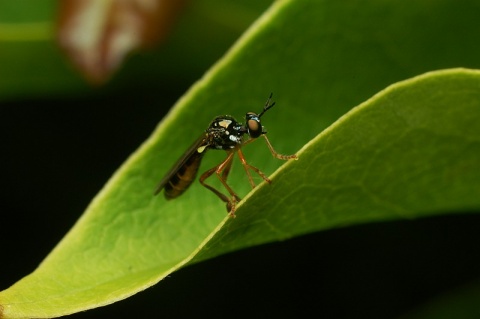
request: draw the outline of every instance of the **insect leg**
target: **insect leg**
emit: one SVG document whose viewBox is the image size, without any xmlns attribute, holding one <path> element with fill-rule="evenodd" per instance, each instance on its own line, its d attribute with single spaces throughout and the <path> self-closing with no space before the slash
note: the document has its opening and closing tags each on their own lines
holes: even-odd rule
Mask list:
<svg viewBox="0 0 480 319">
<path fill-rule="evenodd" d="M 226 182 L 230 168 L 232 164 L 233 156 L 234 152 L 229 152 L 227 158 L 223 162 L 216 166 L 208 170 L 202 174 L 199 180 L 202 185 L 211 191 L 219 197 L 223 201 L 227 204 L 227 209 L 230 213 L 230 215 L 234 216 L 235 208 L 236 203 L 241 200 L 239 197 L 231 188 Z M 210 185 L 206 184 L 205 181 L 207 178 L 214 174 L 215 173 L 221 182 L 230 194 L 232 197 L 231 199 Z M 225 169 L 227 171 L 225 174 Z"/>
<path fill-rule="evenodd" d="M 279 159 L 286 160 L 293 159 L 297 159 L 297 157 L 295 154 L 291 155 L 285 155 L 277 153 L 274 149 L 269 140 L 265 134 L 262 134 L 263 138 L 264 137 L 268 147 L 274 157 Z"/>
<path fill-rule="evenodd" d="M 261 177 L 268 183 L 271 183 L 271 181 L 262 171 L 255 167 L 247 163 L 243 153 L 240 148 L 239 150 L 238 148 L 237 153 L 246 172 L 252 187 L 253 189 L 256 186 L 253 180 L 249 171 L 249 169 L 253 170 L 255 172 Z"/>
<path fill-rule="evenodd" d="M 222 177 L 224 181 L 227 181 L 228 176 L 231 168 L 232 166 L 233 161 L 233 157 L 232 155 L 232 160 L 229 161 L 225 167 L 222 173 Z"/>
<path fill-rule="evenodd" d="M 208 170 L 204 173 L 203 173 L 199 179 L 200 183 L 205 187 L 214 193 L 223 201 L 227 203 L 229 203 L 230 199 L 212 186 L 205 183 L 205 180 L 215 173 L 217 170 L 221 165 L 221 164 Z"/>
</svg>

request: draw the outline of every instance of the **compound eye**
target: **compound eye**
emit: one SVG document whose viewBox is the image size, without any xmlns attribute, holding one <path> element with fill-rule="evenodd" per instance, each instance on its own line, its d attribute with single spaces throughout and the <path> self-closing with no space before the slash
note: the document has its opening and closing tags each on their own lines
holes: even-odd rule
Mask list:
<svg viewBox="0 0 480 319">
<path fill-rule="evenodd" d="M 246 127 L 251 138 L 255 138 L 259 137 L 262 133 L 262 127 L 260 121 L 260 119 L 257 114 L 250 112 L 246 114 Z"/>
</svg>

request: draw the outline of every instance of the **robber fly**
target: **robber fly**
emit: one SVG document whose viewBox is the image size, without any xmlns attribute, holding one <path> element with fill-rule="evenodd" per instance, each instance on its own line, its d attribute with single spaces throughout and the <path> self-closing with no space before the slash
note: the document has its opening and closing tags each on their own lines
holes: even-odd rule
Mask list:
<svg viewBox="0 0 480 319">
<path fill-rule="evenodd" d="M 276 152 L 267 138 L 265 129 L 261 124 L 261 118 L 265 112 L 274 106 L 276 102 L 271 102 L 272 95 L 271 93 L 262 111 L 258 114 L 251 112 L 246 113 L 245 118 L 245 124 L 239 123 L 231 116 L 227 115 L 217 116 L 210 124 L 203 134 L 189 148 L 160 182 L 154 193 L 155 195 L 165 188 L 164 194 L 166 199 L 173 199 L 181 195 L 193 182 L 197 174 L 202 159 L 207 150 L 211 149 L 216 150 L 226 150 L 227 156 L 224 161 L 203 173 L 199 179 L 200 183 L 219 197 L 222 201 L 226 203 L 227 211 L 234 217 L 236 203 L 242 200 L 227 183 L 227 178 L 231 168 L 234 154 L 237 153 L 245 170 L 252 188 L 256 187 L 249 170 L 254 171 L 268 183 L 271 183 L 270 179 L 261 171 L 257 168 L 247 163 L 241 148 L 245 145 L 251 143 L 259 137 L 263 136 L 272 155 L 277 158 L 283 160 L 296 159 L 296 155 L 283 155 Z M 224 194 L 215 188 L 205 183 L 205 180 L 215 173 L 218 178 L 228 192 L 230 197 Z M 244 140 L 246 134 L 248 135 L 248 139 Z"/>
</svg>

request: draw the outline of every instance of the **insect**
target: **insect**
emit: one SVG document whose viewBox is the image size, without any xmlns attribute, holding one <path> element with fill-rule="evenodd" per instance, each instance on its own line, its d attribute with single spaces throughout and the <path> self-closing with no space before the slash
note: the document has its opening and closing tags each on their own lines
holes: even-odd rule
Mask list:
<svg viewBox="0 0 480 319">
<path fill-rule="evenodd" d="M 241 148 L 254 141 L 259 137 L 263 136 L 272 155 L 276 158 L 284 160 L 297 159 L 296 155 L 283 155 L 276 152 L 266 135 L 267 131 L 261 124 L 261 117 L 276 104 L 271 101 L 272 95 L 271 93 L 262 110 L 259 114 L 251 112 L 245 114 L 245 124 L 236 121 L 232 116 L 224 115 L 215 117 L 203 134 L 193 143 L 161 181 L 153 194 L 157 195 L 163 188 L 165 198 L 169 200 L 177 197 L 184 193 L 193 182 L 198 172 L 201 161 L 207 150 L 225 150 L 228 156 L 219 164 L 203 173 L 199 179 L 200 183 L 215 194 L 226 204 L 227 210 L 233 218 L 236 206 L 241 199 L 226 182 L 230 171 L 235 153 L 237 154 L 245 170 L 252 188 L 256 187 L 249 170 L 253 171 L 269 184 L 271 180 L 259 169 L 247 163 Z M 204 181 L 215 173 L 230 196 L 226 195 Z M 244 140 L 244 134 L 249 137 Z"/>
</svg>

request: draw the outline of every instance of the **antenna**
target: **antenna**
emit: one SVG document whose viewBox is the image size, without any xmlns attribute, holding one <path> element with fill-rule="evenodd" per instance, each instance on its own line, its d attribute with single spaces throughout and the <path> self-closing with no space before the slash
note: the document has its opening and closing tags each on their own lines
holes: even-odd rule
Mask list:
<svg viewBox="0 0 480 319">
<path fill-rule="evenodd" d="M 272 96 L 273 96 L 273 94 L 272 92 L 266 102 L 262 112 L 258 115 L 259 118 L 268 110 L 274 106 L 275 104 L 275 102 L 273 102 L 270 104 Z"/>
</svg>

